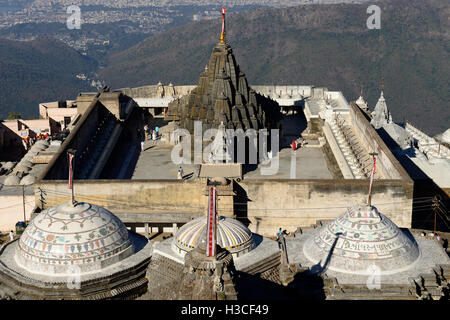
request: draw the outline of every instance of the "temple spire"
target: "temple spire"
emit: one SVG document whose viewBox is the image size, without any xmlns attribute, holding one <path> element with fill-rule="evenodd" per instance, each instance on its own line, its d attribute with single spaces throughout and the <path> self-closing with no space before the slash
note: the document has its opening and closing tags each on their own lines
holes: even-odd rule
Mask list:
<svg viewBox="0 0 450 320">
<path fill-rule="evenodd" d="M 226 42 L 225 33 L 226 35 L 225 28 L 226 30 L 225 17 L 226 11 L 224 7 L 223 7 L 221 12 L 222 14 L 222 29 L 220 39 L 220 43 L 224 43 Z"/>
</svg>

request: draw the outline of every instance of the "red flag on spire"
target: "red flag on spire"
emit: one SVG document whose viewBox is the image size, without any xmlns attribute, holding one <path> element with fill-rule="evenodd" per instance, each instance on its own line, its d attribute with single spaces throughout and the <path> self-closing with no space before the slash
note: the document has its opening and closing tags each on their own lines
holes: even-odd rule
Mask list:
<svg viewBox="0 0 450 320">
<path fill-rule="evenodd" d="M 222 9 L 222 14 L 226 14 L 226 11 L 224 7 Z"/>
</svg>

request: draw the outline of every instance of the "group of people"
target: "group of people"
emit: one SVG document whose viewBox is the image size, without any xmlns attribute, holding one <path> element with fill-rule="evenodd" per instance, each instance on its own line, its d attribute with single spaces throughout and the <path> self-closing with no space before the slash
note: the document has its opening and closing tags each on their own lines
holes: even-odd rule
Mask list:
<svg viewBox="0 0 450 320">
<path fill-rule="evenodd" d="M 296 140 L 293 140 L 290 146 L 291 146 L 293 151 L 294 151 L 302 147 L 307 144 L 306 140 L 304 138 L 300 138 Z"/>
<path fill-rule="evenodd" d="M 34 137 L 27 136 L 23 138 L 22 142 L 24 146 L 27 151 L 39 140 L 44 140 L 48 138 L 49 134 L 47 133 L 45 134 L 39 134 Z"/>
<path fill-rule="evenodd" d="M 159 136 L 159 127 L 156 126 L 154 130 L 148 127 L 150 126 L 146 125 L 144 126 L 145 138 L 146 139 L 157 140 Z"/>
<path fill-rule="evenodd" d="M 144 128 L 144 133 L 139 127 L 137 130 L 138 136 L 141 142 L 141 151 L 144 151 L 144 147 L 145 143 L 146 140 L 150 139 L 154 141 L 158 139 L 159 135 L 159 127 L 155 127 L 155 129 L 150 129 L 148 125 L 145 125 Z"/>
</svg>

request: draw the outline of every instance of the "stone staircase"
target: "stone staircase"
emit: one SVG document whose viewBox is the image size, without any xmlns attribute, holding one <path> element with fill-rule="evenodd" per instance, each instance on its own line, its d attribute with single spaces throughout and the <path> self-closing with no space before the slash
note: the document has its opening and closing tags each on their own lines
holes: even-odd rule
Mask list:
<svg viewBox="0 0 450 320">
<path fill-rule="evenodd" d="M 82 153 L 80 159 L 82 162 L 83 157 L 88 155 L 87 160 L 88 161 L 84 161 L 77 178 L 80 179 L 87 179 L 91 178 L 91 174 L 101 158 L 110 139 L 117 126 L 120 126 L 117 121 L 114 115 L 108 114 L 100 123 L 95 133 L 92 137 L 88 145 Z M 111 151 L 111 146 L 107 149 Z"/>
<path fill-rule="evenodd" d="M 353 174 L 356 179 L 363 179 L 369 176 L 372 164 L 370 156 L 365 149 L 361 146 L 350 125 L 346 125 L 344 120 L 338 115 L 336 115 L 330 124 L 331 129 L 342 152 Z"/>
</svg>

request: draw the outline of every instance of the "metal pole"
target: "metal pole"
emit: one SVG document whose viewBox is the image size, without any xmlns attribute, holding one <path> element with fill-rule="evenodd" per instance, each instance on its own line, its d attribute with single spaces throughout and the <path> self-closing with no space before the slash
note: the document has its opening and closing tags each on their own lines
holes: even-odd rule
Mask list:
<svg viewBox="0 0 450 320">
<path fill-rule="evenodd" d="M 434 214 L 434 229 L 433 236 L 436 236 L 437 218 L 437 211 L 439 204 L 439 199 L 436 195 L 433 200 L 432 206 Z"/>
<path fill-rule="evenodd" d="M 373 168 L 370 181 L 369 190 L 368 201 L 368 205 L 370 208 L 371 204 L 372 188 L 375 173 L 376 167 L 376 160 L 375 156 L 379 154 L 374 152 L 369 154 L 372 155 L 373 159 Z"/>
<path fill-rule="evenodd" d="M 24 222 L 26 225 L 26 217 L 25 202 L 25 185 L 22 185 L 22 189 L 23 201 L 23 208 Z"/>
<path fill-rule="evenodd" d="M 76 204 L 76 202 L 74 196 L 74 178 L 73 161 L 75 160 L 75 156 L 76 150 L 74 149 L 68 149 L 67 152 L 69 156 L 69 179 L 71 191 L 71 202 L 74 207 Z"/>
</svg>

